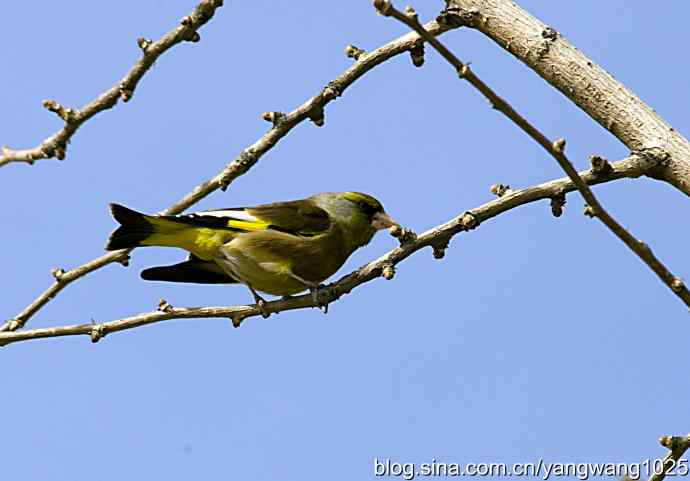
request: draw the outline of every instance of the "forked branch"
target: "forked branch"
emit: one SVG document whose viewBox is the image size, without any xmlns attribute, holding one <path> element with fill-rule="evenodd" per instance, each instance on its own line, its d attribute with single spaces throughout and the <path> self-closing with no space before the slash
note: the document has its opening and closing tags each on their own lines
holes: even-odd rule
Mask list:
<svg viewBox="0 0 690 481">
<path fill-rule="evenodd" d="M 415 31 L 438 51 L 456 70 L 460 78 L 465 80 L 478 90 L 491 104 L 497 110 L 507 117 L 548 152 L 555 159 L 577 188 L 588 205 L 585 214 L 597 218 L 650 268 L 686 306 L 690 307 L 690 293 L 681 278 L 675 276 L 653 253 L 648 245 L 637 239 L 616 221 L 602 206 L 587 185 L 578 174 L 573 165 L 565 154 L 565 139 L 551 141 L 540 131 L 522 116 L 506 101 L 498 95 L 465 64 L 438 40 L 427 32 L 420 22 L 414 9 L 407 7 L 405 13 L 396 9 L 389 0 L 374 0 L 374 6 L 383 16 L 392 16 Z M 646 153 L 657 157 L 660 165 L 667 160 L 669 155 L 659 149 L 647 149 Z"/>
<path fill-rule="evenodd" d="M 144 38 L 139 38 L 137 42 L 142 52 L 142 56 L 122 79 L 115 85 L 82 108 L 77 110 L 63 106 L 54 100 L 43 101 L 43 106 L 60 117 L 64 122 L 64 126 L 56 133 L 47 138 L 37 147 L 21 150 L 14 150 L 3 146 L 0 158 L 0 167 L 15 162 L 23 162 L 33 166 L 35 160 L 55 158 L 62 161 L 65 157 L 68 143 L 81 125 L 100 112 L 114 107 L 121 98 L 125 103 L 132 97 L 140 80 L 160 56 L 174 46 L 184 41 L 196 42 L 200 40 L 199 29 L 212 18 L 216 9 L 223 5 L 223 0 L 203 0 L 196 7 L 191 14 L 182 18 L 179 25 L 155 42 Z"/>
</svg>

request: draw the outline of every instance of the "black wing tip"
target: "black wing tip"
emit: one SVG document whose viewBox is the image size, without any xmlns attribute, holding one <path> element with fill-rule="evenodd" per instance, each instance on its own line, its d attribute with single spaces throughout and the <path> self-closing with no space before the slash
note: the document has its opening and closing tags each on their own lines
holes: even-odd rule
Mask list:
<svg viewBox="0 0 690 481">
<path fill-rule="evenodd" d="M 224 273 L 216 272 L 212 270 L 205 269 L 203 264 L 198 264 L 193 261 L 187 261 L 174 265 L 154 267 L 143 270 L 140 274 L 142 279 L 150 281 L 178 282 L 185 283 L 212 284 L 223 284 L 238 283 L 235 279 Z"/>
</svg>

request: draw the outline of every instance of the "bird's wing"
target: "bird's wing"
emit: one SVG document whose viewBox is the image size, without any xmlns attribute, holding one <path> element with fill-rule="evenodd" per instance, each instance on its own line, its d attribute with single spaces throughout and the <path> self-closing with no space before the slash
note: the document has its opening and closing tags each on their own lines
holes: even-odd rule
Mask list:
<svg viewBox="0 0 690 481">
<path fill-rule="evenodd" d="M 141 272 L 141 277 L 146 280 L 176 282 L 196 283 L 205 284 L 216 284 L 237 283 L 237 280 L 225 273 L 215 262 L 209 261 L 205 261 L 191 254 L 188 260 L 174 265 L 154 267 L 146 269 Z"/>
<path fill-rule="evenodd" d="M 223 228 L 244 232 L 271 229 L 301 236 L 312 236 L 327 231 L 331 223 L 328 213 L 309 201 L 300 200 L 268 204 L 253 207 L 224 209 L 199 212 L 183 216 L 177 216 L 177 219 L 200 227 Z"/>
</svg>

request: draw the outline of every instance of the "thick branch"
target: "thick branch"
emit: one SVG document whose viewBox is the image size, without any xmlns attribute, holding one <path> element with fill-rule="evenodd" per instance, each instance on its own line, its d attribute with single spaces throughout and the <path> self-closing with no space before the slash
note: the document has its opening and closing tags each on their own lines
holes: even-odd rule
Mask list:
<svg viewBox="0 0 690 481">
<path fill-rule="evenodd" d="M 589 206 L 585 213 L 591 217 L 596 217 L 649 267 L 671 291 L 690 308 L 690 293 L 681 278 L 674 276 L 670 271 L 652 252 L 648 245 L 638 240 L 612 217 L 598 201 L 586 183 L 579 176 L 573 165 L 564 153 L 566 141 L 562 139 L 552 142 L 540 131 L 517 112 L 511 105 L 498 95 L 438 40 L 425 31 L 424 26 L 419 23 L 417 15 L 412 7 L 407 7 L 405 13 L 398 11 L 389 0 L 375 0 L 374 5 L 381 14 L 393 17 L 416 31 L 436 49 L 456 70 L 461 79 L 465 80 L 486 97 L 494 108 L 501 112 L 541 146 L 555 159 L 577 188 Z M 658 149 L 645 149 L 646 154 L 654 156 L 663 162 L 668 159 L 663 151 L 659 154 Z"/>
<path fill-rule="evenodd" d="M 322 289 L 322 300 L 333 302 L 360 285 L 378 277 L 392 278 L 395 272 L 394 266 L 424 247 L 432 247 L 436 258 L 441 258 L 450 239 L 458 233 L 475 228 L 482 222 L 522 205 L 541 200 L 563 197 L 567 193 L 576 190 L 575 184 L 568 178 L 562 178 L 524 189 L 511 189 L 504 192 L 502 196 L 467 212 L 414 238 Z M 34 339 L 65 336 L 86 335 L 97 341 L 107 334 L 171 319 L 188 318 L 231 318 L 237 327 L 246 318 L 262 315 L 256 305 L 246 306 L 189 308 L 175 308 L 163 303 L 158 311 L 141 314 L 123 319 L 96 324 L 85 324 L 10 332 L 0 332 L 0 345 Z M 588 184 L 593 185 L 623 178 L 638 178 L 657 166 L 656 161 L 648 156 L 634 155 L 621 161 L 612 163 L 605 173 L 597 173 L 591 170 L 580 172 L 579 176 Z M 271 313 L 317 306 L 311 294 L 270 302 L 265 305 L 266 312 Z"/>
<path fill-rule="evenodd" d="M 223 0 L 202 0 L 190 15 L 182 18 L 180 24 L 157 41 L 141 38 L 137 41 L 143 53 L 140 59 L 118 83 L 79 110 L 67 108 L 52 100 L 47 100 L 43 103 L 44 107 L 58 115 L 66 123 L 61 130 L 46 139 L 38 147 L 22 150 L 13 150 L 3 146 L 0 158 L 0 167 L 15 162 L 24 162 L 31 165 L 37 160 L 56 157 L 59 161 L 64 159 L 67 145 L 72 137 L 81 125 L 100 112 L 114 107 L 120 98 L 125 102 L 131 98 L 140 80 L 160 56 L 172 47 L 184 41 L 198 42 L 200 37 L 197 31 L 214 16 L 215 10 L 223 5 Z"/>
<path fill-rule="evenodd" d="M 568 40 L 555 30 L 539 21 L 510 0 L 447 0 L 447 13 L 457 15 L 458 22 L 481 31 L 536 72 L 575 103 L 634 152 L 649 149 L 661 149 L 669 155 L 666 161 L 651 173 L 652 177 L 668 182 L 690 196 L 690 143 L 634 94 L 571 44 Z"/>
<path fill-rule="evenodd" d="M 171 206 L 158 213 L 166 215 L 178 214 L 188 208 L 219 188 L 225 190 L 232 181 L 246 172 L 267 152 L 272 148 L 298 124 L 308 118 L 312 119 L 318 125 L 323 123 L 324 107 L 364 74 L 385 61 L 418 46 L 421 37 L 411 32 L 369 53 L 362 53 L 356 62 L 320 92 L 289 114 L 274 112 L 264 114 L 264 118 L 273 122 L 273 127 L 248 148 L 244 150 L 219 173 L 209 180 L 199 185 Z M 70 271 L 56 270 L 56 281 L 15 317 L 5 322 L 0 328 L 0 332 L 16 330 L 24 326 L 27 320 L 72 282 L 95 270 L 115 262 L 126 263 L 130 250 L 112 251 Z M 430 22 L 424 26 L 432 34 L 439 35 L 455 27 L 440 25 L 436 22 Z"/>
</svg>

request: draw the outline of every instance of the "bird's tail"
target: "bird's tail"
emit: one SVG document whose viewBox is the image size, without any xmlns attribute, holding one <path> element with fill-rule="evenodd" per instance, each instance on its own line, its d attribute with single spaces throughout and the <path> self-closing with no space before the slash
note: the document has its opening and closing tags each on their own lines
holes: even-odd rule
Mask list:
<svg viewBox="0 0 690 481">
<path fill-rule="evenodd" d="M 184 223 L 177 222 L 168 217 L 148 216 L 118 204 L 113 203 L 109 205 L 113 217 L 121 224 L 109 237 L 105 250 L 114 250 L 144 246 L 179 246 L 178 236 L 181 230 L 187 227 Z"/>
</svg>

